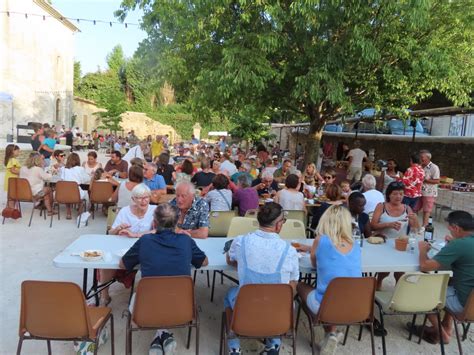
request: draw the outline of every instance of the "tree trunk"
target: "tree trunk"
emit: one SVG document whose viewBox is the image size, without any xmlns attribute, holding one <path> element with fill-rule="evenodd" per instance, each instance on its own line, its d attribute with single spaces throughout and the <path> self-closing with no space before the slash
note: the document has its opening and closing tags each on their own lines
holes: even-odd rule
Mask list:
<svg viewBox="0 0 474 355">
<path fill-rule="evenodd" d="M 320 111 L 316 108 L 309 111 L 310 123 L 308 138 L 305 145 L 304 164 L 304 168 L 310 163 L 317 163 L 317 159 L 319 155 L 320 143 L 322 138 L 322 134 L 325 121 L 321 116 Z"/>
</svg>

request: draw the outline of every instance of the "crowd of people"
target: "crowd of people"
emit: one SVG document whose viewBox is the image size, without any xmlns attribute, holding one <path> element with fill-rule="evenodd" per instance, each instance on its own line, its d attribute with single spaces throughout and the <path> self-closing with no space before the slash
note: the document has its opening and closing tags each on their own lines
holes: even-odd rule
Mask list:
<svg viewBox="0 0 474 355">
<path fill-rule="evenodd" d="M 149 137 L 141 142 L 131 131 L 127 140 L 131 150 L 122 150 L 123 142 L 119 137 L 113 142 L 109 160 L 104 167 L 97 161 L 97 153 L 91 150 L 82 164 L 77 153 L 55 150 L 55 130 L 39 131 L 32 141 L 34 151 L 23 168 L 18 162 L 19 147 L 12 144 L 7 147 L 5 158 L 5 189 L 9 177 L 25 177 L 29 182 L 35 195 L 42 198 L 49 214 L 55 213 L 51 208 L 52 190 L 44 184 L 56 174 L 63 180 L 77 182 L 81 197 L 87 200 L 87 191 L 81 190 L 81 184 L 92 184 L 96 181 L 109 181 L 116 189 L 109 202 L 118 206 L 120 210 L 109 233 L 139 239 L 123 257 L 119 267 L 131 271 L 139 264 L 143 276 L 190 275 L 191 265 L 198 268 L 209 261 L 193 240 L 209 236 L 209 212 L 237 210 L 242 217 L 250 210 L 257 210 L 259 229 L 249 234 L 235 238 L 227 254 L 228 263 L 237 267 L 240 285 L 229 290 L 225 299 L 225 307 L 233 308 L 240 286 L 251 283 L 289 283 L 312 312 L 316 314 L 329 284 L 335 277 L 361 277 L 361 249 L 356 236 L 370 237 L 373 231 L 385 238 L 394 238 L 426 226 L 435 201 L 440 175 L 439 169 L 431 160 L 431 152 L 424 150 L 411 155 L 409 168 L 402 174 L 395 160 L 389 159 L 377 178 L 363 166 L 369 159 L 356 140 L 353 150 L 345 148 L 341 157 L 348 160 L 347 175 L 341 177 L 334 168 L 328 167 L 319 172 L 314 163 L 297 170 L 290 158 L 274 147 L 259 146 L 244 152 L 237 144 L 228 144 L 223 137 L 215 144 L 202 142 L 193 137 L 192 142 L 171 144 L 166 136 Z M 466 304 L 467 296 L 474 286 L 474 254 L 465 252 L 474 249 L 474 219 L 468 212 L 456 211 L 448 216 L 449 242 L 432 260 L 426 256 L 430 245 L 420 241 L 420 268 L 426 271 L 452 266 L 454 283 L 449 292 L 447 305 L 457 312 Z M 308 224 L 315 234 L 312 247 L 300 246 L 298 251 L 309 252 L 318 275 L 316 288 L 300 282 L 297 250 L 278 237 L 286 219 L 285 211 L 304 210 L 309 217 Z M 151 345 L 150 353 L 167 353 L 177 345 L 169 331 L 158 331 Z M 451 319 L 447 315 L 443 323 L 443 334 L 438 334 L 436 320 L 430 319 L 433 326 L 426 333 L 435 342 L 441 335 L 446 342 L 451 334 Z M 323 353 L 334 353 L 338 341 L 335 327 L 327 327 Z M 279 354 L 280 338 L 266 339 L 264 354 Z M 237 338 L 228 342 L 229 354 L 237 355 L 242 352 Z M 100 282 L 107 282 L 115 276 L 118 270 L 100 270 Z M 168 203 L 160 203 L 160 198 L 173 188 L 176 196 Z M 111 298 L 106 287 L 101 293 L 101 305 L 109 305 Z M 382 282 L 389 274 L 379 272 L 377 288 L 382 288 Z M 418 220 L 417 211 L 422 211 L 422 224 Z M 69 205 L 66 218 L 72 218 Z M 396 281 L 402 273 L 395 273 Z"/>
</svg>

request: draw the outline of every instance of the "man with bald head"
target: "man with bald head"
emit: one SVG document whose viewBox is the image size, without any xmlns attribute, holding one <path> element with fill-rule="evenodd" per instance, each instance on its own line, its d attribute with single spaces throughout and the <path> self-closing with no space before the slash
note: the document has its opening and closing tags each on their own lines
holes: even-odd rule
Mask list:
<svg viewBox="0 0 474 355">
<path fill-rule="evenodd" d="M 183 233 L 187 234 L 193 238 L 204 239 L 208 238 L 209 222 L 209 205 L 205 200 L 197 196 L 195 186 L 189 182 L 181 182 L 176 187 L 176 198 L 169 202 L 173 205 L 178 207 L 179 212 L 179 216 L 176 233 Z"/>
</svg>

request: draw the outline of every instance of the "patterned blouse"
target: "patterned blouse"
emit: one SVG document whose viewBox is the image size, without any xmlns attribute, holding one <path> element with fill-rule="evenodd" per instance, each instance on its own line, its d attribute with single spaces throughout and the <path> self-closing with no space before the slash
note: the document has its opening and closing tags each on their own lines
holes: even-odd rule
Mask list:
<svg viewBox="0 0 474 355">
<path fill-rule="evenodd" d="M 424 181 L 425 173 L 423 169 L 420 165 L 416 164 L 412 164 L 406 171 L 401 181 L 404 183 L 405 187 L 404 193 L 406 197 L 413 198 L 422 196 L 422 186 Z"/>
</svg>

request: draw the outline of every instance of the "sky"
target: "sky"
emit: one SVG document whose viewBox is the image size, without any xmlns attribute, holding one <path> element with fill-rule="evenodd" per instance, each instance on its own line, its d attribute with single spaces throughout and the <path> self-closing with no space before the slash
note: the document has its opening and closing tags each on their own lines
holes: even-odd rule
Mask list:
<svg viewBox="0 0 474 355">
<path fill-rule="evenodd" d="M 121 24 L 113 24 L 111 28 L 109 24 L 98 23 L 95 25 L 92 23 L 71 21 L 82 31 L 75 34 L 75 60 L 80 62 L 83 75 L 89 72 L 95 72 L 99 68 L 104 69 L 107 67 L 106 62 L 106 56 L 111 52 L 113 47 L 120 44 L 126 57 L 132 57 L 140 42 L 148 35 L 137 26 L 129 26 L 126 28 Z M 114 21 L 119 22 L 113 15 L 115 10 L 119 9 L 121 0 L 52 0 L 52 6 L 64 16 L 70 18 L 79 18 L 95 20 Z M 128 14 L 125 22 L 136 23 L 140 23 L 142 12 L 138 10 Z"/>
</svg>

